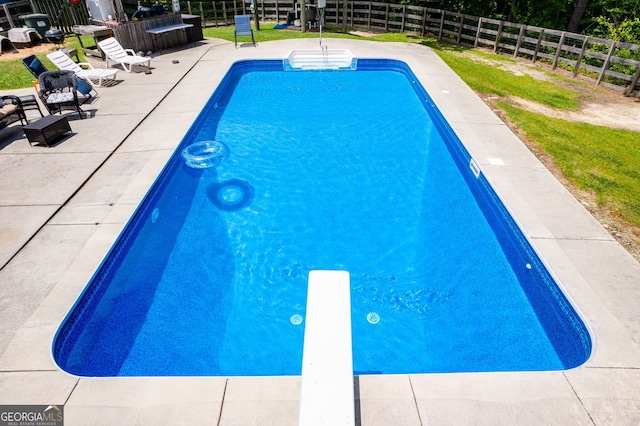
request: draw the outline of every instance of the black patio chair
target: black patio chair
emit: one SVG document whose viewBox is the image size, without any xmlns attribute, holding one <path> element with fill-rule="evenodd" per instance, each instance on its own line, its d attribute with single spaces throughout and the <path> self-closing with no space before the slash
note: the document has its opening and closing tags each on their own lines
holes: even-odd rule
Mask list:
<svg viewBox="0 0 640 426">
<path fill-rule="evenodd" d="M 31 55 L 21 59 L 26 68 L 31 72 L 34 77 L 39 78 L 40 74 L 49 71 L 35 55 Z M 83 80 L 78 80 L 78 90 L 81 94 L 85 96 L 88 101 L 92 96 L 91 92 L 94 91 L 93 87 Z"/>
<path fill-rule="evenodd" d="M 78 98 L 78 79 L 73 71 L 63 70 L 58 71 L 44 72 L 39 76 L 40 91 L 38 93 L 43 103 L 52 115 L 57 112 L 61 113 L 64 108 L 73 108 L 79 113 L 81 120 L 83 117 L 83 112 L 80 106 Z"/>
<path fill-rule="evenodd" d="M 9 95 L 0 96 L 0 129 L 4 128 L 15 122 L 20 121 L 22 125 L 28 124 L 26 116 L 22 108 L 21 100 L 17 96 Z"/>
</svg>

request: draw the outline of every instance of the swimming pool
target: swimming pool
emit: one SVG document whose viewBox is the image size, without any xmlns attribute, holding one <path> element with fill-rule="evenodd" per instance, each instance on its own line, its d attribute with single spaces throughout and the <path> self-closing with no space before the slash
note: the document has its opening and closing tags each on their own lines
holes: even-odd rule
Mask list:
<svg viewBox="0 0 640 426">
<path fill-rule="evenodd" d="M 357 71 L 284 71 L 282 61 L 243 61 L 233 65 L 59 329 L 53 349 L 56 362 L 64 371 L 83 376 L 193 375 L 300 375 L 308 272 L 313 269 L 346 269 L 351 275 L 354 368 L 356 374 L 560 370 L 581 365 L 591 353 L 591 340 L 582 322 L 474 162 L 405 63 L 391 60 L 359 60 Z M 218 165 L 198 163 L 207 149 L 227 157 Z"/>
</svg>

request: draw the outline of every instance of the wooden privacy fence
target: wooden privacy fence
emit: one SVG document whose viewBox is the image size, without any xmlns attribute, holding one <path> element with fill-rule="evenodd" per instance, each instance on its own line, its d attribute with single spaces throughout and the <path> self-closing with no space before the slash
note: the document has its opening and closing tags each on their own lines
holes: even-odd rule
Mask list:
<svg viewBox="0 0 640 426">
<path fill-rule="evenodd" d="M 408 5 L 358 0 L 348 0 L 345 13 L 343 1 L 328 1 L 325 10 L 325 24 L 342 25 L 346 16 L 346 26 L 391 32 L 415 33 L 424 36 L 433 35 L 439 39 L 470 47 L 491 47 L 495 52 L 526 58 L 533 62 L 540 61 L 548 62 L 554 69 L 559 66 L 571 71 L 573 75 L 622 91 L 627 95 L 640 93 L 640 45 L 590 37 L 584 35 L 462 14 L 439 9 Z M 180 3 L 183 11 L 187 10 L 189 14 L 200 15 L 203 26 L 216 26 L 233 25 L 233 15 L 250 13 L 250 1 L 240 0 L 226 0 L 224 1 L 198 2 L 190 1 Z M 285 21 L 289 11 L 294 9 L 295 0 L 256 0 L 260 20 Z"/>
</svg>

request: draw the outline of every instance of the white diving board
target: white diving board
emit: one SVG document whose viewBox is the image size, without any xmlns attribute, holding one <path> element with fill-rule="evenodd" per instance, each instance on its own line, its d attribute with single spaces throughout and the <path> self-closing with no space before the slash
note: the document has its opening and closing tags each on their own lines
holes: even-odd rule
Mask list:
<svg viewBox="0 0 640 426">
<path fill-rule="evenodd" d="M 355 411 L 352 348 L 350 288 L 350 277 L 347 271 L 314 270 L 309 272 L 303 353 L 299 416 L 299 426 L 321 426 L 355 425 Z"/>
</svg>

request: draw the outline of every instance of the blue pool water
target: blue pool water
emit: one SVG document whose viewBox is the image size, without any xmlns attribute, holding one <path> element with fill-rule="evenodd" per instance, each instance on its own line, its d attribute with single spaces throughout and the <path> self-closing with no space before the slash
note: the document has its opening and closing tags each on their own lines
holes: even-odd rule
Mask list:
<svg viewBox="0 0 640 426">
<path fill-rule="evenodd" d="M 282 61 L 249 61 L 236 63 L 219 86 L 61 326 L 54 344 L 54 357 L 64 371 L 83 376 L 214 375 L 300 375 L 308 272 L 314 269 L 337 269 L 350 271 L 355 374 L 559 370 L 580 366 L 589 356 L 592 343 L 583 324 L 481 173 L 475 176 L 470 157 L 408 67 L 394 60 L 360 60 L 357 71 L 283 71 Z M 200 168 L 198 156 L 207 150 L 227 156 L 218 166 Z"/>
</svg>

